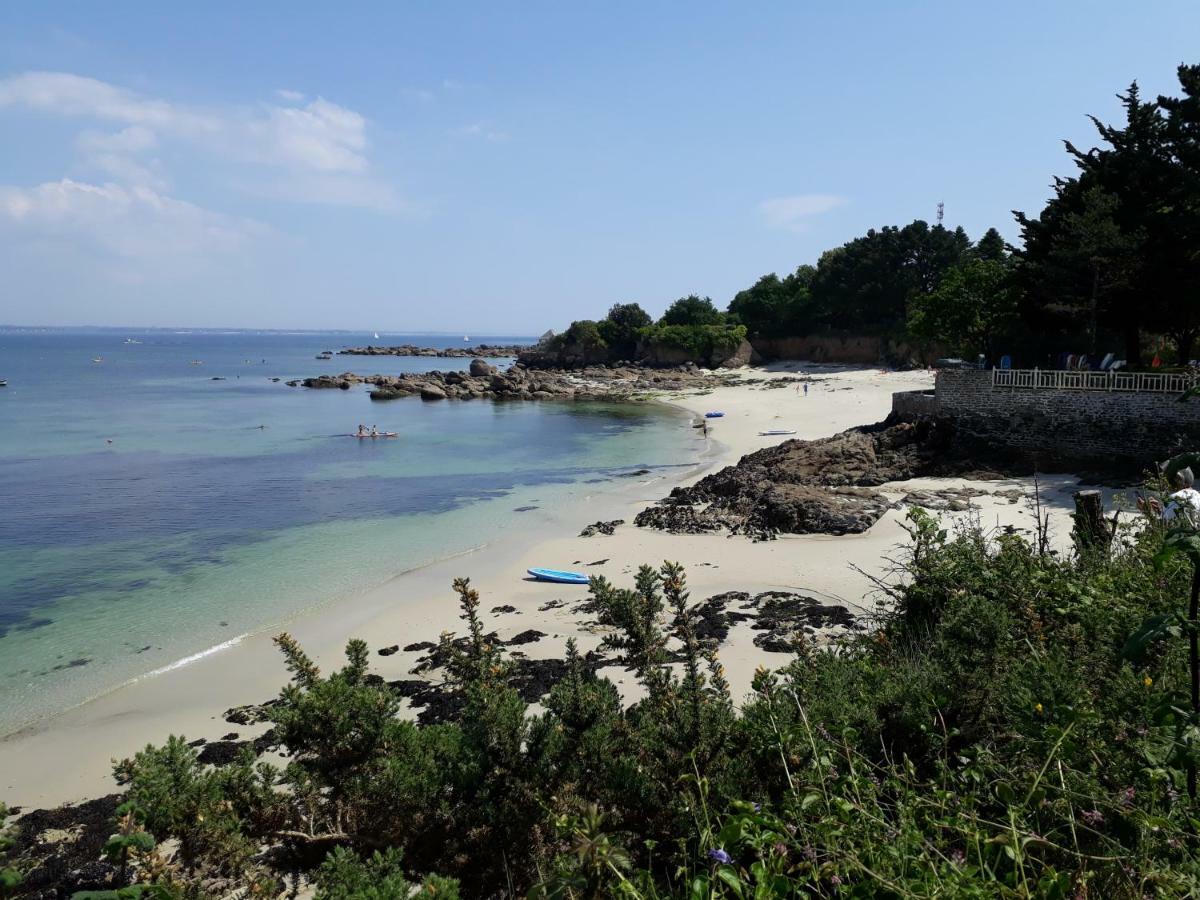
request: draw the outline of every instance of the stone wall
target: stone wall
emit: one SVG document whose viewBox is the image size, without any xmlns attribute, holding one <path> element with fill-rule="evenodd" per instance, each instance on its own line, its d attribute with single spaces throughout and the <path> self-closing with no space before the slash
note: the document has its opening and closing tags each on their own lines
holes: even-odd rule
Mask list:
<svg viewBox="0 0 1200 900">
<path fill-rule="evenodd" d="M 856 334 L 822 334 L 798 337 L 768 338 L 752 338 L 753 349 L 765 359 L 778 359 L 847 364 L 884 365 L 906 367 L 913 364 L 927 365 L 937 358 L 946 355 L 942 347 L 934 346 L 923 348 L 887 337 Z"/>
<path fill-rule="evenodd" d="M 952 420 L 956 434 L 965 442 L 982 441 L 994 446 L 1045 454 L 1047 458 L 1102 461 L 1119 458 L 1147 465 L 1185 450 L 1200 450 L 1200 399 L 1180 403 L 1178 394 L 1154 392 L 1114 392 L 1064 389 L 992 388 L 990 370 L 948 369 L 937 372 L 936 385 L 937 416 Z"/>
<path fill-rule="evenodd" d="M 934 390 L 914 390 L 892 393 L 892 411 L 893 417 L 901 421 L 912 422 L 935 418 L 940 408 Z"/>
</svg>

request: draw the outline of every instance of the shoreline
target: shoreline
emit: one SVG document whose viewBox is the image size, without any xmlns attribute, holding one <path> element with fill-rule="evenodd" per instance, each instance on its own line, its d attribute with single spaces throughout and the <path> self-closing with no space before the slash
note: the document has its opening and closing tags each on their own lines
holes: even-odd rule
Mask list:
<svg viewBox="0 0 1200 900">
<path fill-rule="evenodd" d="M 534 528 L 496 536 L 483 546 L 408 570 L 358 594 L 303 612 L 215 652 L 210 648 L 153 676 L 147 675 L 0 739 L 0 799 L 28 809 L 88 799 L 115 791 L 110 762 L 175 733 L 211 741 L 235 730 L 241 739 L 254 738 L 266 728 L 229 725 L 222 714 L 233 707 L 263 702 L 277 695 L 289 676 L 271 639 L 285 627 L 322 668 L 337 667 L 350 636 L 368 641 L 374 671 L 386 679 L 407 678 L 421 651 L 378 655 L 379 648 L 436 640 L 441 631 L 463 629 L 450 587 L 454 577 L 467 576 L 482 595 L 486 623 L 504 639 L 533 628 L 546 636 L 520 648 L 532 659 L 561 658 L 568 636 L 577 639 L 582 653 L 598 645 L 602 636 L 574 614 L 570 604 L 584 597 L 586 588 L 527 581 L 524 570 L 533 566 L 575 568 L 625 586 L 639 564 L 676 560 L 685 566 L 693 603 L 726 591 L 802 591 L 865 613 L 871 583 L 853 567 L 879 572 L 884 558 L 904 539 L 902 510 L 890 510 L 873 528 L 859 535 L 790 535 L 762 543 L 718 534 L 676 535 L 632 526 L 633 515 L 679 486 L 781 439 L 757 434 L 784 424 L 802 438 L 820 437 L 883 419 L 890 410 L 891 392 L 927 385 L 928 373 L 800 366 L 818 379 L 809 398 L 787 388 L 735 385 L 655 398 L 693 416 L 718 408 L 727 415 L 713 422 L 701 461 L 657 477 L 630 480 L 593 495 L 589 485 L 574 485 L 578 498 L 543 508 Z M 781 666 L 789 657 L 755 647 L 749 629 L 734 628 L 720 651 L 736 699 L 744 695 L 757 665 Z M 1008 501 L 984 496 L 977 505 L 985 524 L 1019 524 L 1028 513 Z M 625 519 L 613 536 L 579 537 L 579 530 L 598 520 Z M 776 367 L 741 371 L 754 378 L 796 375 L 798 369 Z M 612 667 L 606 671 L 623 693 L 633 686 L 633 676 Z M 1065 476 L 1057 487 L 1043 483 L 1043 492 L 1054 495 L 1075 484 Z M 903 488 L 888 485 L 880 490 L 903 496 Z M 516 607 L 513 613 L 494 612 L 500 606 Z"/>
</svg>

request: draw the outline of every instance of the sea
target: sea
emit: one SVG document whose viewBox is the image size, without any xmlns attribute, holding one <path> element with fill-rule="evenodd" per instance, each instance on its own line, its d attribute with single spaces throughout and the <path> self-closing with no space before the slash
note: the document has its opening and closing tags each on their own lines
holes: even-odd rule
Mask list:
<svg viewBox="0 0 1200 900">
<path fill-rule="evenodd" d="M 281 625 L 302 612 L 345 601 L 406 571 L 488 543 L 491 537 L 523 526 L 581 490 L 602 491 L 623 472 L 694 464 L 698 455 L 682 414 L 664 405 L 563 402 L 370 400 L 366 389 L 314 390 L 287 386 L 286 380 L 342 371 L 389 374 L 467 368 L 469 359 L 336 355 L 336 350 L 373 343 L 441 347 L 534 342 L 530 336 L 417 334 L 326 332 L 0 328 L 0 512 L 0 735 L 11 733 L 136 679 L 164 671 L 257 631 Z M 400 433 L 396 439 L 359 440 L 349 435 L 361 425 Z"/>
</svg>

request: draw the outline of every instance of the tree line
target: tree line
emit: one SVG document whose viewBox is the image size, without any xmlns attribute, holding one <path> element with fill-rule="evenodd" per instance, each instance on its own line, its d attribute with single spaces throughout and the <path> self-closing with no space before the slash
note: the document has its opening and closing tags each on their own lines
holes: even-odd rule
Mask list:
<svg viewBox="0 0 1200 900">
<path fill-rule="evenodd" d="M 1108 124 L 1093 116 L 1098 145 L 1084 151 L 1065 141 L 1073 171 L 1053 179 L 1053 195 L 1037 216 L 1014 210 L 1021 237 L 1020 246 L 1007 244 L 997 229 L 991 227 L 975 242 L 963 231 L 921 221 L 873 229 L 784 276 L 769 273 L 735 295 L 723 312 L 710 298 L 692 295 L 676 300 L 656 323 L 637 303 L 616 304 L 603 321 L 577 320 L 559 340 L 559 346 L 584 347 L 592 361 L 633 359 L 647 340 L 688 348 L 736 345 L 735 337 L 770 338 L 836 333 L 890 336 L 914 346 L 967 356 L 1007 354 L 1026 365 L 1047 365 L 1060 353 L 1088 354 L 1093 361 L 1112 351 L 1137 367 L 1149 352 L 1181 365 L 1190 362 L 1200 330 L 1200 303 L 1195 296 L 1200 279 L 1200 65 L 1179 66 L 1180 95 L 1144 100 L 1136 82 L 1119 96 L 1126 116 L 1121 124 Z"/>
</svg>

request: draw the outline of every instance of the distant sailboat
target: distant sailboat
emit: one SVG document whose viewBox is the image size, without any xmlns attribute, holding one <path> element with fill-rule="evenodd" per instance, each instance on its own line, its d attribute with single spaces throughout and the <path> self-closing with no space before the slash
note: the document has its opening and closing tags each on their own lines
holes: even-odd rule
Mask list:
<svg viewBox="0 0 1200 900">
<path fill-rule="evenodd" d="M 379 339 L 380 337 L 379 333 L 378 332 L 374 332 L 373 335 L 374 339 Z"/>
<path fill-rule="evenodd" d="M 92 359 L 93 363 L 101 363 L 103 362 L 103 358 L 101 357 L 97 357 Z"/>
<path fill-rule="evenodd" d="M 469 342 L 470 340 L 470 338 L 469 337 L 464 335 L 463 340 L 465 342 Z"/>
</svg>

